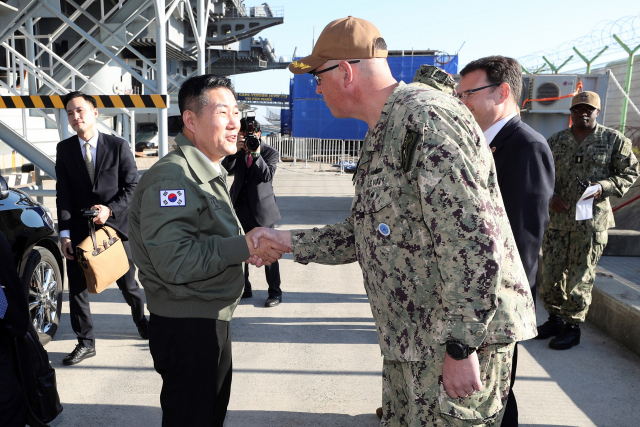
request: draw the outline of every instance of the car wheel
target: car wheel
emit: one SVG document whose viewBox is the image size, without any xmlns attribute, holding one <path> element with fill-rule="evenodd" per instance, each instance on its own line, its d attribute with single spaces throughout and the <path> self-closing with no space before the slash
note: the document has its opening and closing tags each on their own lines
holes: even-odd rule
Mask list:
<svg viewBox="0 0 640 427">
<path fill-rule="evenodd" d="M 57 330 L 61 316 L 63 289 L 64 282 L 57 261 L 51 252 L 45 248 L 36 246 L 29 254 L 22 279 L 23 285 L 28 288 L 29 309 L 30 317 L 35 329 L 38 333 L 41 342 L 44 346 L 53 338 Z"/>
</svg>

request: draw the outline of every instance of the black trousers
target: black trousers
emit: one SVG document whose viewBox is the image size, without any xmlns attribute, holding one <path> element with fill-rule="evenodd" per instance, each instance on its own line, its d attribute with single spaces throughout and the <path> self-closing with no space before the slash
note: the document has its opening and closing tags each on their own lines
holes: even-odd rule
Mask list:
<svg viewBox="0 0 640 427">
<path fill-rule="evenodd" d="M 268 294 L 270 298 L 282 297 L 280 273 L 279 272 L 279 263 L 277 261 L 269 266 L 264 267 L 266 279 L 268 284 Z M 236 210 L 236 212 L 243 228 L 246 233 L 257 227 L 261 227 L 255 219 L 248 206 Z M 245 291 L 251 291 L 251 284 L 249 280 L 249 265 L 245 264 L 244 270 L 245 280 Z M 269 228 L 275 228 L 272 224 Z"/>
<path fill-rule="evenodd" d="M 517 404 L 513 390 L 513 386 L 515 382 L 516 376 L 517 363 L 518 351 L 518 343 L 516 343 L 514 347 L 514 353 L 512 361 L 511 379 L 510 388 L 507 401 L 502 423 L 500 427 L 518 427 L 518 411 Z"/>
<path fill-rule="evenodd" d="M 154 363 L 155 370 L 162 376 L 163 382 L 160 398 L 163 414 L 162 427 L 168 427 L 213 427 L 223 427 L 230 396 L 232 377 L 232 348 L 230 323 L 213 319 L 189 318 L 167 318 L 151 313 L 149 325 L 149 347 Z"/>
<path fill-rule="evenodd" d="M 4 338 L 0 336 L 0 426 L 7 427 L 23 427 L 26 425 L 27 409 L 26 403 L 22 387 L 17 378 L 13 368 L 8 344 L 8 340 L 14 338 L 8 337 Z"/>
<path fill-rule="evenodd" d="M 95 340 L 93 324 L 90 308 L 89 295 L 83 274 L 77 262 L 67 260 L 67 272 L 69 284 L 69 297 L 71 325 L 78 338 L 78 342 L 83 345 L 91 348 L 95 347 Z M 129 242 L 123 240 L 123 244 L 129 263 L 129 271 L 119 279 L 116 282 L 122 293 L 126 302 L 131 308 L 134 322 L 137 326 L 144 316 L 144 308 L 143 291 L 139 286 L 135 279 L 135 266 L 132 259 Z"/>
</svg>

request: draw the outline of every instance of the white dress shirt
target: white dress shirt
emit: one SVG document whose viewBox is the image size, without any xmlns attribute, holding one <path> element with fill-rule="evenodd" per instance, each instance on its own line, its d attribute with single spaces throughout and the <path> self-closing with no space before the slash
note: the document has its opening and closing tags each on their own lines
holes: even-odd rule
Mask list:
<svg viewBox="0 0 640 427">
<path fill-rule="evenodd" d="M 216 163 L 210 160 L 203 152 L 196 148 L 199 153 L 203 156 L 206 161 L 210 163 L 213 168 L 217 171 L 219 175 L 222 175 L 221 167 L 219 162 Z"/>
<path fill-rule="evenodd" d="M 488 129 L 484 133 L 485 138 L 488 144 L 492 144 L 491 143 L 495 137 L 506 124 L 509 121 L 516 116 L 517 112 L 513 112 L 513 113 L 495 123 Z"/>
<path fill-rule="evenodd" d="M 95 134 L 89 141 L 85 141 L 78 136 L 83 161 L 86 155 L 85 146 L 86 142 L 91 146 L 89 147 L 93 162 L 95 168 L 96 164 L 96 160 L 97 146 L 99 135 L 99 131 L 96 130 Z M 59 233 L 60 238 L 70 238 L 70 230 L 63 230 Z"/>
</svg>

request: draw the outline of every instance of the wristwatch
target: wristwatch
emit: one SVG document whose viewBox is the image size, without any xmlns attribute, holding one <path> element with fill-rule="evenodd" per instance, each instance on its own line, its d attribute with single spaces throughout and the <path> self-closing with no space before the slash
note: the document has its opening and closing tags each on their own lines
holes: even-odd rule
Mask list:
<svg viewBox="0 0 640 427">
<path fill-rule="evenodd" d="M 476 350 L 476 348 L 470 347 L 456 340 L 446 341 L 446 352 L 449 356 L 455 360 L 461 360 L 465 359 Z"/>
</svg>

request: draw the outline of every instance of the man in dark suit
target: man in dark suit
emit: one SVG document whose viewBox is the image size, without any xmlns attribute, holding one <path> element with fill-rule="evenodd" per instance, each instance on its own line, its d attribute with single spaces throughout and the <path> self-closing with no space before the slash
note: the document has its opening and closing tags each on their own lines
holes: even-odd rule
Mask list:
<svg viewBox="0 0 640 427">
<path fill-rule="evenodd" d="M 230 190 L 231 198 L 235 211 L 246 234 L 255 227 L 266 227 L 273 228 L 275 223 L 282 217 L 277 206 L 272 184 L 277 166 L 279 155 L 275 149 L 263 143 L 261 139 L 260 123 L 252 120 L 254 136 L 261 142 L 256 151 L 250 151 L 244 141 L 247 136 L 247 119 L 242 119 L 237 145 L 238 149 L 236 154 L 225 158 L 221 163 L 230 174 L 234 176 L 234 181 Z M 278 260 L 265 268 L 265 273 L 268 284 L 268 298 L 265 303 L 265 307 L 274 307 L 280 304 L 282 300 L 281 284 Z M 245 288 L 242 298 L 252 298 L 252 291 L 249 279 L 249 266 L 245 263 Z"/>
<path fill-rule="evenodd" d="M 552 154 L 545 138 L 520 120 L 518 106 L 522 88 L 521 66 L 515 59 L 498 56 L 490 56 L 470 62 L 460 73 L 461 77 L 458 89 L 458 96 L 469 109 L 480 126 L 494 156 L 500 190 L 519 253 L 531 287 L 532 295 L 535 301 L 539 253 L 545 229 L 549 221 L 549 203 L 553 195 L 555 180 L 555 172 Z M 511 390 L 501 426 L 518 426 L 517 403 Z M 517 364 L 517 345 L 513 356 L 511 387 L 514 383 Z"/>
<path fill-rule="evenodd" d="M 17 273 L 16 266 L 11 248 L 5 236 L 0 232 L 0 426 L 7 427 L 22 427 L 26 425 L 27 409 L 22 387 L 16 375 L 12 364 L 9 343 L 16 337 L 25 337 L 29 324 L 28 306 L 23 288 Z"/>
<path fill-rule="evenodd" d="M 138 181 L 138 174 L 135 162 L 128 143 L 120 138 L 98 132 L 96 125 L 98 114 L 95 98 L 80 92 L 72 92 L 63 99 L 69 122 L 78 135 L 60 142 L 57 147 L 56 167 L 57 181 L 57 204 L 59 227 L 63 253 L 67 259 L 70 313 L 72 327 L 78 338 L 78 346 L 62 360 L 64 365 L 74 365 L 89 357 L 95 356 L 95 341 L 86 283 L 79 265 L 74 260 L 74 248 L 89 236 L 88 218 L 83 215 L 83 210 L 89 208 L 97 210 L 99 214 L 92 220 L 98 225 L 106 224 L 116 230 L 121 237 L 129 262 L 129 271 L 116 282 L 130 308 L 141 338 L 147 339 L 147 320 L 144 314 L 143 293 L 135 279 L 135 267 L 132 260 L 127 234 L 128 230 L 128 218 L 131 196 Z"/>
</svg>

